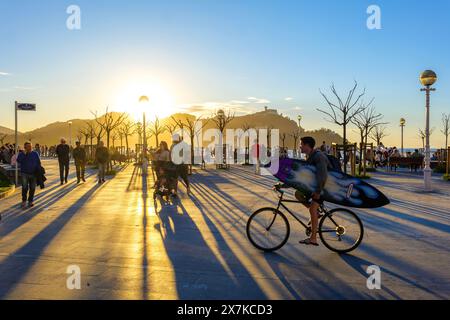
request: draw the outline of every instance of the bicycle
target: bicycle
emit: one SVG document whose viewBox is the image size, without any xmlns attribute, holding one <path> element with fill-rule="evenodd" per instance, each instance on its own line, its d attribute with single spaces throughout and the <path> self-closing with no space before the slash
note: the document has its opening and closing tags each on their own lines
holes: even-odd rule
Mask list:
<svg viewBox="0 0 450 320">
<path fill-rule="evenodd" d="M 277 207 L 266 207 L 256 210 L 249 218 L 246 228 L 247 236 L 252 245 L 261 250 L 268 252 L 276 251 L 286 244 L 290 235 L 290 225 L 286 215 L 280 211 L 280 207 L 284 208 L 289 214 L 305 228 L 308 238 L 311 234 L 311 225 L 305 223 L 286 207 L 285 203 L 304 203 L 298 200 L 284 199 L 284 186 L 280 184 L 276 184 L 273 188 L 277 193 L 279 199 Z M 362 241 L 364 234 L 364 228 L 360 219 L 355 213 L 348 209 L 344 208 L 336 208 L 328 211 L 323 203 L 319 209 L 320 219 L 318 227 L 318 234 L 323 244 L 330 250 L 339 253 L 347 253 L 356 249 Z M 357 230 L 354 235 L 352 230 Z"/>
</svg>

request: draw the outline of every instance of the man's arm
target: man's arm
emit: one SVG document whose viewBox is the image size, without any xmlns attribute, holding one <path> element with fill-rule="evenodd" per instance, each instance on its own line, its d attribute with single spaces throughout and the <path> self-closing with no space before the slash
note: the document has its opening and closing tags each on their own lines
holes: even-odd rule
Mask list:
<svg viewBox="0 0 450 320">
<path fill-rule="evenodd" d="M 328 165 L 327 160 L 323 154 L 316 154 L 316 173 L 317 187 L 315 191 L 315 192 L 320 194 L 322 192 L 327 180 L 328 170 Z"/>
<path fill-rule="evenodd" d="M 24 154 L 22 153 L 18 153 L 16 160 L 19 164 L 21 164 L 23 160 Z"/>
<path fill-rule="evenodd" d="M 41 165 L 41 160 L 39 154 L 36 153 L 36 156 L 39 169 L 40 169 Z"/>
</svg>

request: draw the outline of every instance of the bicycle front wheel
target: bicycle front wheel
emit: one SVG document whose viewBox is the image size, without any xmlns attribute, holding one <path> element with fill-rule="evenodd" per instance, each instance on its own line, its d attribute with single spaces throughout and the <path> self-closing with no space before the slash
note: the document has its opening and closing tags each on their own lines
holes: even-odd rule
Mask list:
<svg viewBox="0 0 450 320">
<path fill-rule="evenodd" d="M 258 249 L 268 252 L 280 249 L 288 240 L 290 232 L 290 225 L 285 215 L 280 211 L 274 208 L 262 208 L 253 213 L 248 220 L 246 230 L 249 241 Z"/>
<path fill-rule="evenodd" d="M 362 241 L 364 233 L 363 225 L 359 217 L 353 212 L 347 209 L 337 208 L 326 213 L 319 223 L 319 235 L 324 245 L 332 251 L 340 253 L 347 253 L 357 248 Z"/>
</svg>

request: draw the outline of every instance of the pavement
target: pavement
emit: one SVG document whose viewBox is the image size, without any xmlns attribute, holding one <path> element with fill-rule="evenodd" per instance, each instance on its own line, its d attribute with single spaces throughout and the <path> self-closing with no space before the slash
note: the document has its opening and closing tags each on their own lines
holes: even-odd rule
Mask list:
<svg viewBox="0 0 450 320">
<path fill-rule="evenodd" d="M 298 241 L 305 238 L 304 229 L 290 218 L 291 235 L 287 244 L 276 253 L 263 253 L 254 248 L 246 238 L 245 229 L 248 216 L 257 209 L 275 203 L 275 197 L 270 189 L 275 181 L 272 177 L 256 176 L 250 167 L 232 166 L 230 170 L 197 170 L 190 176 L 192 195 L 188 196 L 180 183 L 179 200 L 168 204 L 153 200 L 153 178 L 151 174 L 143 178 L 140 168 L 130 164 L 103 185 L 96 184 L 94 171 L 88 171 L 88 181 L 77 186 L 72 173 L 68 185 L 60 186 L 55 160 L 45 160 L 49 181 L 46 189 L 38 191 L 35 208 L 20 210 L 20 189 L 8 198 L 0 200 L 0 213 L 3 218 L 0 222 L 0 299 L 450 299 L 450 185 L 433 177 L 434 193 L 424 193 L 420 174 L 374 172 L 370 181 L 391 199 L 391 204 L 379 209 L 353 210 L 363 219 L 365 234 L 362 244 L 350 254 L 339 255 L 321 247 L 301 246 Z M 381 268 L 381 289 L 367 289 L 367 266 L 376 265 Z M 73 289 L 73 274 L 74 270 L 80 270 L 80 288 Z M 293 205 L 293 209 L 305 220 L 308 215 L 306 209 Z"/>
</svg>

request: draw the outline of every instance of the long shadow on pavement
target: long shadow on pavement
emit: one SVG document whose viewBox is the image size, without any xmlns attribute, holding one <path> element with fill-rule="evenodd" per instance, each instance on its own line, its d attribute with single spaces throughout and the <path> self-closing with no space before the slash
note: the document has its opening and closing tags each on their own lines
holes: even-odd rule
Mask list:
<svg viewBox="0 0 450 320">
<path fill-rule="evenodd" d="M 233 256 L 232 252 L 219 232 L 200 208 L 202 214 L 215 237 L 221 252 L 227 252 L 227 258 L 225 262 L 217 256 L 209 246 L 204 237 L 205 233 L 201 231 L 182 204 L 181 200 L 177 200 L 171 205 L 161 203 L 161 209 L 157 212 L 160 222 L 155 224 L 155 228 L 160 232 L 166 251 L 174 270 L 178 299 L 207 299 L 235 297 L 243 298 L 250 296 L 265 300 L 266 296 L 237 257 Z M 182 214 L 178 213 L 177 207 L 181 208 Z M 245 279 L 245 285 L 240 282 Z"/>
<path fill-rule="evenodd" d="M 11 233 L 18 228 L 34 218 L 37 214 L 41 213 L 62 199 L 68 194 L 80 186 L 73 182 L 63 186 L 54 186 L 44 192 L 40 193 L 39 197 L 36 198 L 35 203 L 36 203 L 35 207 L 24 210 L 20 208 L 20 204 L 12 206 L 4 212 L 6 217 L 0 226 L 0 239 Z"/>
<path fill-rule="evenodd" d="M 63 228 L 78 211 L 79 208 L 90 199 L 90 198 L 101 186 L 96 185 L 84 194 L 73 204 L 65 210 L 54 220 L 19 249 L 12 253 L 4 260 L 0 266 L 0 274 L 7 274 L 7 271 L 11 264 L 17 263 L 17 260 L 26 257 L 26 261 L 20 264 L 20 268 L 15 269 L 13 272 L 9 272 L 7 282 L 2 284 L 0 291 L 0 299 L 5 298 L 9 291 L 14 288 L 16 284 L 20 282 L 21 278 L 28 273 L 28 272 L 37 261 L 44 250 L 48 246 L 52 240 Z"/>
</svg>

